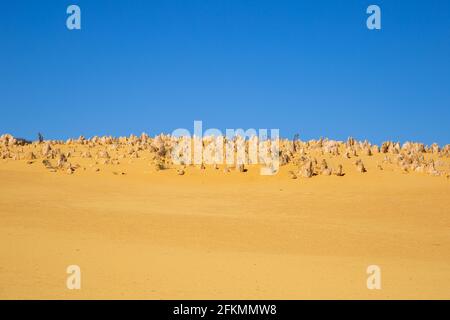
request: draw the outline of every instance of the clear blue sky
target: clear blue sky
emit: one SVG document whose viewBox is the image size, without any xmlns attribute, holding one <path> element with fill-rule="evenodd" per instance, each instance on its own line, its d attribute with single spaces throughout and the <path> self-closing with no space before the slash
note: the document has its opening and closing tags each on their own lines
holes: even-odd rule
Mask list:
<svg viewBox="0 0 450 320">
<path fill-rule="evenodd" d="M 450 144 L 450 0 L 398 1 L 348 1 L 203 0 L 120 0 L 58 0 L 30 1 L 17 0 L 0 2 L 0 132 L 33 139 L 39 131 L 47 138 L 64 138 L 81 135 L 121 135 L 168 132 L 180 127 L 193 130 L 193 120 L 203 120 L 205 128 L 279 128 L 282 136 L 291 137 L 298 132 L 302 139 L 326 137 L 345 140 L 349 135 L 378 143 L 383 140 L 418 140 L 428 143 Z M 382 8 L 382 31 L 369 31 L 366 27 L 366 7 L 376 3 Z M 69 31 L 66 27 L 66 7 L 71 4 L 80 5 L 82 12 L 82 31 Z"/>
</svg>

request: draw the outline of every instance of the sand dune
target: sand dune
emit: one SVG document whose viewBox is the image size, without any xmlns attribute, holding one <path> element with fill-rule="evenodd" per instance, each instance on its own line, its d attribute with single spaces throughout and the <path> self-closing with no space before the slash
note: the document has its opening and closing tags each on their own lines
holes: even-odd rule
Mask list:
<svg viewBox="0 0 450 320">
<path fill-rule="evenodd" d="M 387 143 L 380 146 L 355 141 L 337 142 L 326 140 L 305 142 L 281 141 L 280 172 L 272 176 L 261 176 L 259 164 L 245 164 L 245 171 L 223 165 L 173 165 L 169 160 L 170 141 L 164 137 L 155 139 L 146 136 L 115 139 L 107 137 L 27 144 L 10 136 L 1 136 L 0 148 L 0 299 L 95 298 L 194 299 L 315 299 L 450 298 L 450 147 Z M 66 266 L 78 264 L 82 272 L 82 290 L 67 290 L 66 285 Z M 366 268 L 374 264 L 380 266 L 382 273 L 382 290 L 368 290 Z"/>
</svg>

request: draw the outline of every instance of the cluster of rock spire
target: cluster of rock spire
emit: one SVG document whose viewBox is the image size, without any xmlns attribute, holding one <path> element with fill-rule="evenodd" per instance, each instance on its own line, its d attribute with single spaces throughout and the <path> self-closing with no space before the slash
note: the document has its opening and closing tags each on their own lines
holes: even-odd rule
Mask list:
<svg viewBox="0 0 450 320">
<path fill-rule="evenodd" d="M 176 168 L 179 175 L 185 175 L 187 166 L 191 163 L 174 164 L 172 154 L 175 145 L 182 139 L 190 139 L 193 145 L 195 139 L 201 139 L 202 146 L 206 148 L 221 138 L 225 146 L 227 142 L 227 137 L 212 137 L 195 138 L 177 137 L 162 134 L 154 137 L 143 134 L 139 136 L 120 137 L 116 138 L 110 136 L 94 137 L 87 139 L 81 136 L 77 139 L 69 139 L 65 141 L 40 139 L 34 142 L 16 138 L 9 134 L 0 135 L 0 159 L 13 160 L 24 160 L 31 164 L 38 160 L 51 172 L 64 171 L 71 174 L 82 167 L 77 162 L 77 158 L 90 158 L 95 164 L 112 165 L 117 165 L 126 159 L 134 159 L 143 157 L 150 160 L 150 164 L 156 171 L 171 168 Z M 358 141 L 349 137 L 346 141 L 338 141 L 326 139 L 303 141 L 296 139 L 279 139 L 277 147 L 279 166 L 291 165 L 294 169 L 289 171 L 289 176 L 294 179 L 301 177 L 309 178 L 318 175 L 331 176 L 329 175 L 345 176 L 344 167 L 341 163 L 332 167 L 325 158 L 341 159 L 347 163 L 349 158 L 357 172 L 364 173 L 368 171 L 363 162 L 365 158 L 380 154 L 382 160 L 378 162 L 377 169 L 382 171 L 385 165 L 394 165 L 404 172 L 419 172 L 437 176 L 442 175 L 447 177 L 450 170 L 447 164 L 443 160 L 450 158 L 450 144 L 441 147 L 435 143 L 427 147 L 424 143 L 409 142 L 403 143 L 388 141 L 383 143 L 379 146 L 365 141 Z M 239 136 L 233 138 L 234 142 L 244 144 L 244 160 L 236 163 L 233 167 L 227 166 L 222 170 L 226 173 L 233 169 L 243 173 L 247 171 L 245 166 L 253 164 L 249 152 L 252 143 L 257 137 L 246 139 Z M 213 169 L 219 169 L 219 163 L 213 163 Z M 198 168 L 205 169 L 205 163 L 201 163 Z"/>
</svg>

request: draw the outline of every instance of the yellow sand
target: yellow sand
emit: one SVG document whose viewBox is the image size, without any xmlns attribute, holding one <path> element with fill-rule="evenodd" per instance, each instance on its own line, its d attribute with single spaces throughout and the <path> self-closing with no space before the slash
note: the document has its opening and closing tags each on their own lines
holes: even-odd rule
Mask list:
<svg viewBox="0 0 450 320">
<path fill-rule="evenodd" d="M 101 172 L 94 172 L 91 166 L 94 160 L 77 158 L 76 162 L 86 169 L 79 169 L 72 175 L 48 172 L 39 159 L 28 165 L 25 160 L 0 160 L 0 299 L 79 299 L 84 298 L 201 299 L 345 299 L 450 298 L 450 179 L 415 173 L 404 174 L 392 166 L 380 171 L 376 167 L 383 155 L 370 157 L 362 157 L 368 173 L 357 173 L 351 160 L 326 158 L 331 164 L 342 163 L 346 173 L 345 177 L 319 176 L 308 179 L 289 179 L 287 166 L 275 177 L 260 176 L 257 168 L 250 167 L 246 173 L 188 167 L 184 176 L 178 176 L 175 169 L 156 172 L 149 165 L 149 159 L 123 159 L 121 165 L 96 165 Z M 67 290 L 66 285 L 66 266 L 79 264 L 82 274 L 82 290 Z M 368 290 L 366 286 L 366 267 L 373 264 L 380 266 L 382 274 L 382 290 Z"/>
</svg>

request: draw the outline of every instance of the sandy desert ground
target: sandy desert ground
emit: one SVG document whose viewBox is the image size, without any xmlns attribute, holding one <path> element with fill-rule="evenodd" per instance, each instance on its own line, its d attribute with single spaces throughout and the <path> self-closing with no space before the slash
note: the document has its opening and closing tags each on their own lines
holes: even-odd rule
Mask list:
<svg viewBox="0 0 450 320">
<path fill-rule="evenodd" d="M 156 170 L 154 163 L 158 148 L 137 147 L 132 142 L 118 148 L 114 142 L 102 144 L 75 141 L 66 143 L 39 144 L 23 145 L 2 143 L 0 162 L 0 299 L 90 299 L 94 298 L 155 299 L 366 299 L 428 298 L 450 299 L 450 160 L 448 151 L 422 150 L 418 168 L 402 167 L 406 150 L 393 147 L 383 151 L 363 152 L 364 146 L 338 145 L 338 153 L 306 145 L 300 163 L 290 159 L 275 176 L 260 176 L 258 165 L 249 165 L 247 173 L 234 170 L 225 173 L 223 168 L 186 166 L 181 176 L 177 167 L 168 165 L 164 170 Z M 341 164 L 346 175 L 326 174 L 304 177 L 300 167 L 314 156 L 320 164 L 323 158 L 333 170 Z M 82 290 L 67 290 L 66 285 L 66 267 L 73 264 L 81 266 Z M 368 290 L 366 268 L 374 264 L 381 267 L 382 290 Z M 362 161 L 367 172 L 358 172 L 357 159 Z M 101 155 L 104 151 L 110 152 L 107 158 Z M 347 158 L 345 148 L 349 148 L 351 153 Z"/>
</svg>

